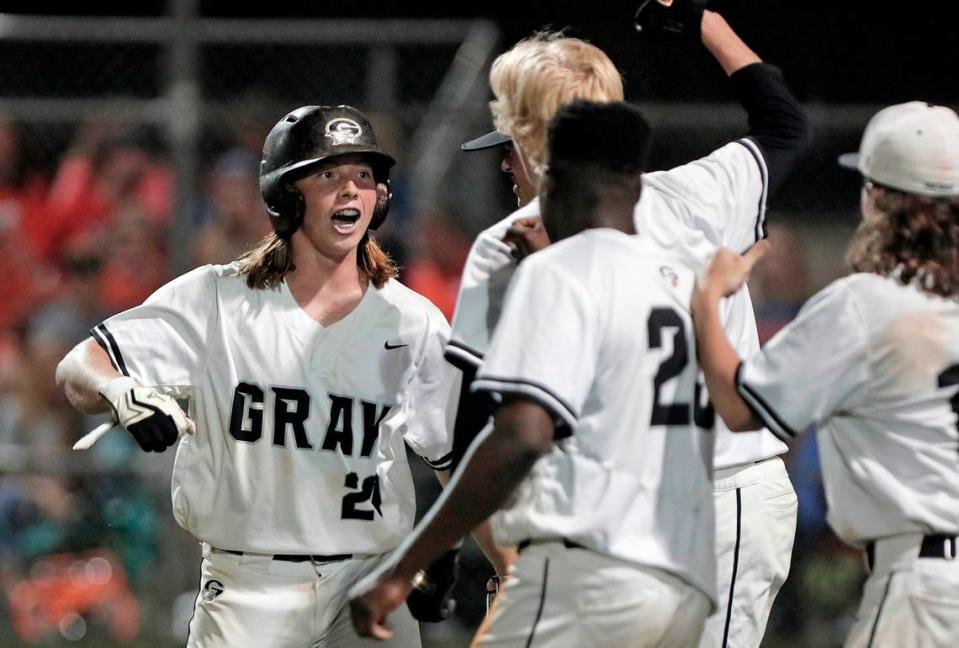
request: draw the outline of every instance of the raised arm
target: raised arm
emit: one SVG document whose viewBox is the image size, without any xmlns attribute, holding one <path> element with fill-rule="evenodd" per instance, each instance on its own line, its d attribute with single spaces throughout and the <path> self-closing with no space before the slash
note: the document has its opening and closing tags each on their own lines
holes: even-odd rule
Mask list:
<svg viewBox="0 0 959 648">
<path fill-rule="evenodd" d="M 798 102 L 787 85 L 779 69 L 762 61 L 740 38 L 721 15 L 711 11 L 704 11 L 701 31 L 703 43 L 730 78 L 733 89 L 748 115 L 749 129 L 746 135 L 759 145 L 763 153 L 768 171 L 768 192 L 774 191 L 785 178 L 798 156 L 811 142 L 811 130 Z"/>
<path fill-rule="evenodd" d="M 708 10 L 703 13 L 701 29 L 702 42 L 723 68 L 726 74 L 730 76 L 747 65 L 761 62 L 761 58 L 747 46 L 720 14 Z"/>
</svg>

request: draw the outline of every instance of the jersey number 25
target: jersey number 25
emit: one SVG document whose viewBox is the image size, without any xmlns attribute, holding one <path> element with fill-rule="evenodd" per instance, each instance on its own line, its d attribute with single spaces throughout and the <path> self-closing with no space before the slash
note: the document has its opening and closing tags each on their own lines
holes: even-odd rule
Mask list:
<svg viewBox="0 0 959 648">
<path fill-rule="evenodd" d="M 660 348 L 663 344 L 664 331 L 675 330 L 671 354 L 661 362 L 653 382 L 654 387 L 651 425 L 686 425 L 690 423 L 690 403 L 681 401 L 663 404 L 661 393 L 664 384 L 680 375 L 689 363 L 686 326 L 681 316 L 674 309 L 666 307 L 656 307 L 651 310 L 647 324 L 648 344 L 649 348 Z M 705 429 L 712 429 L 715 419 L 715 412 L 707 397 L 702 404 L 705 386 L 697 379 L 693 396 L 692 418 L 698 427 Z"/>
</svg>

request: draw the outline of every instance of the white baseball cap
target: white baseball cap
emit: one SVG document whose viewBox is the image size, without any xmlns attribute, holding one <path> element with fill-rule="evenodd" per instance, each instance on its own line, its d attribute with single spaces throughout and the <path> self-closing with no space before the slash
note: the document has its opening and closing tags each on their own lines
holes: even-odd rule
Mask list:
<svg viewBox="0 0 959 648">
<path fill-rule="evenodd" d="M 875 114 L 866 126 L 861 143 L 859 152 L 839 156 L 839 165 L 858 170 L 864 177 L 881 185 L 909 193 L 933 197 L 959 196 L 959 116 L 950 108 L 928 104 L 919 100 L 887 107 Z"/>
</svg>

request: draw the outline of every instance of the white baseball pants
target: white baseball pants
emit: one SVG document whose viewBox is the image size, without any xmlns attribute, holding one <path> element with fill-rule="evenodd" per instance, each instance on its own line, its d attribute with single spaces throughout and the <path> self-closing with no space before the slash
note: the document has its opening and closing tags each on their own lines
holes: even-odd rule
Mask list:
<svg viewBox="0 0 959 648">
<path fill-rule="evenodd" d="M 200 588 L 190 625 L 187 648 L 370 648 L 374 646 L 408 648 L 421 646 L 419 626 L 404 605 L 389 615 L 389 621 L 396 633 L 392 641 L 382 642 L 359 638 L 352 626 L 347 597 L 349 588 L 379 564 L 384 556 L 370 556 L 330 562 L 292 562 L 275 560 L 269 555 L 250 554 L 238 555 L 214 550 L 204 543 Z"/>
<path fill-rule="evenodd" d="M 663 571 L 618 560 L 582 548 L 568 548 L 561 542 L 532 544 L 522 551 L 515 565 L 514 573 L 498 596 L 491 613 L 478 632 L 473 645 L 483 648 L 582 648 L 586 646 L 593 648 L 687 648 L 695 645 L 709 610 L 709 600 L 704 593 L 681 580 Z"/>
<path fill-rule="evenodd" d="M 919 534 L 905 534 L 882 539 L 875 543 L 873 569 L 864 586 L 863 596 L 854 624 L 844 645 L 848 648 L 953 648 L 959 645 L 959 558 L 955 554 L 955 543 L 939 558 L 918 557 L 923 537 Z"/>
<path fill-rule="evenodd" d="M 775 457 L 749 466 L 716 471 L 714 477 L 714 496 L 716 507 L 716 541 L 718 609 L 706 622 L 699 648 L 759 648 L 773 603 L 789 572 L 798 511 L 797 498 L 782 460 Z"/>
</svg>

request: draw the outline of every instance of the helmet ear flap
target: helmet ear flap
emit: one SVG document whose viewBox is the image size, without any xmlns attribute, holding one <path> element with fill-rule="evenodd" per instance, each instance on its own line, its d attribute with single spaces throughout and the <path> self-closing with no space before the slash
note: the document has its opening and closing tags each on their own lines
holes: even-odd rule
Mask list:
<svg viewBox="0 0 959 648">
<path fill-rule="evenodd" d="M 281 180 L 266 197 L 265 201 L 269 217 L 275 233 L 281 238 L 289 238 L 297 230 L 301 223 L 305 212 L 305 205 L 302 195 L 294 186 Z"/>
<path fill-rule="evenodd" d="M 370 224 L 368 228 L 372 230 L 378 229 L 385 220 L 389 210 L 390 203 L 392 199 L 392 192 L 389 178 L 381 181 L 377 181 L 376 187 L 377 191 L 377 198 Z"/>
</svg>

